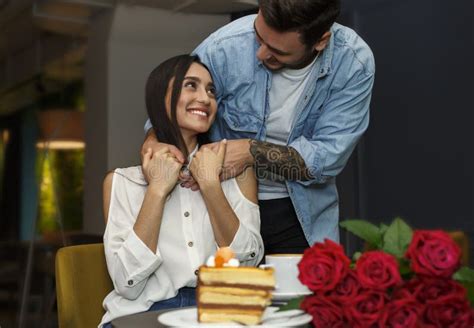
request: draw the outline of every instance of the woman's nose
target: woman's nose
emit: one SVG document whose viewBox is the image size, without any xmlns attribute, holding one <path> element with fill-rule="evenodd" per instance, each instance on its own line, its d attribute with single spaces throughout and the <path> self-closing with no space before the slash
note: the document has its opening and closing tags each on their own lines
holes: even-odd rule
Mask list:
<svg viewBox="0 0 474 328">
<path fill-rule="evenodd" d="M 210 102 L 210 98 L 208 92 L 205 88 L 201 88 L 198 95 L 198 101 L 205 104 L 209 104 Z"/>
</svg>

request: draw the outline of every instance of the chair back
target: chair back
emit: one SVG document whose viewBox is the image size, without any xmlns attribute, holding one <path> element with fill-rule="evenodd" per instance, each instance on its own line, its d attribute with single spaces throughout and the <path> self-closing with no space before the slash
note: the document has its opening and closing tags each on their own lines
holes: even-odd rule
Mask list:
<svg viewBox="0 0 474 328">
<path fill-rule="evenodd" d="M 56 274 L 56 286 L 58 313 L 58 319 L 59 327 L 75 328 L 84 327 L 97 327 L 101 320 L 105 312 L 102 306 L 102 303 L 106 295 L 113 289 L 113 285 L 108 273 L 105 257 L 103 244 L 86 244 L 84 245 L 71 246 L 62 248 L 57 252 L 55 268 Z"/>
</svg>

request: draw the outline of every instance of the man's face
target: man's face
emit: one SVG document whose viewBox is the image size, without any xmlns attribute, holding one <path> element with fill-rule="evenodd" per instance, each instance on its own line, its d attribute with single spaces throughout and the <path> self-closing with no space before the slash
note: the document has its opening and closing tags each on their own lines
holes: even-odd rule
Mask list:
<svg viewBox="0 0 474 328">
<path fill-rule="evenodd" d="M 270 70 L 275 71 L 283 68 L 300 69 L 310 64 L 318 52 L 312 47 L 308 47 L 301 42 L 299 33 L 294 31 L 290 32 L 279 32 L 268 26 L 260 12 L 259 12 L 254 23 L 254 27 L 257 41 L 259 42 L 260 46 L 256 54 L 257 58 Z"/>
</svg>

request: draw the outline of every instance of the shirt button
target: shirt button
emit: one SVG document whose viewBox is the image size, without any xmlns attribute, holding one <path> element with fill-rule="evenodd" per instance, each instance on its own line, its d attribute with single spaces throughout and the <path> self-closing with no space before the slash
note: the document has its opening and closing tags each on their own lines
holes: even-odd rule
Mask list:
<svg viewBox="0 0 474 328">
<path fill-rule="evenodd" d="M 198 276 L 199 270 L 195 270 L 194 273 L 197 277 L 197 274 Z"/>
<path fill-rule="evenodd" d="M 253 252 L 249 255 L 253 258 L 256 256 L 255 252 Z"/>
<path fill-rule="evenodd" d="M 191 247 L 193 247 L 193 242 L 191 241 L 192 242 L 188 242 L 188 246 Z"/>
<path fill-rule="evenodd" d="M 189 217 L 190 214 L 187 210 L 185 213 L 184 211 L 184 216 L 187 217 Z"/>
<path fill-rule="evenodd" d="M 133 280 L 130 280 L 127 282 L 129 286 L 132 286 L 133 284 Z"/>
</svg>

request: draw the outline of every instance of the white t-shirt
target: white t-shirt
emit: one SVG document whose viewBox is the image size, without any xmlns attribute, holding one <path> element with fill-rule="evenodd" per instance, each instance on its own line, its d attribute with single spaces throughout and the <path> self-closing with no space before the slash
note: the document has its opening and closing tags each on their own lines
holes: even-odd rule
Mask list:
<svg viewBox="0 0 474 328">
<path fill-rule="evenodd" d="M 175 297 L 180 287 L 196 287 L 196 271 L 218 248 L 214 236 L 207 209 L 200 193 L 177 185 L 170 194 L 165 204 L 156 253 L 152 252 L 134 232 L 133 227 L 143 202 L 147 186 L 140 166 L 114 170 L 108 219 L 104 237 L 104 244 L 108 270 L 114 285 L 114 290 L 108 294 L 103 303 L 106 312 L 99 327 L 117 317 L 145 311 L 155 302 Z M 238 230 L 230 246 L 243 265 L 254 266 L 258 264 L 263 256 L 263 243 L 260 233 L 260 217 L 258 205 L 244 197 L 235 179 L 222 181 L 222 187 L 228 201 L 240 221 Z"/>
<path fill-rule="evenodd" d="M 287 141 L 296 116 L 296 106 L 303 92 L 309 78 L 312 67 L 315 63 L 318 56 L 316 56 L 312 63 L 301 69 L 283 69 L 272 74 L 272 80 L 271 87 L 269 91 L 269 112 L 266 121 L 266 137 L 265 141 L 281 145 L 287 145 Z M 270 179 L 261 179 L 259 182 L 259 192 L 258 196 L 259 200 L 275 199 L 289 197 L 286 185 L 283 181 L 274 181 Z"/>
</svg>

